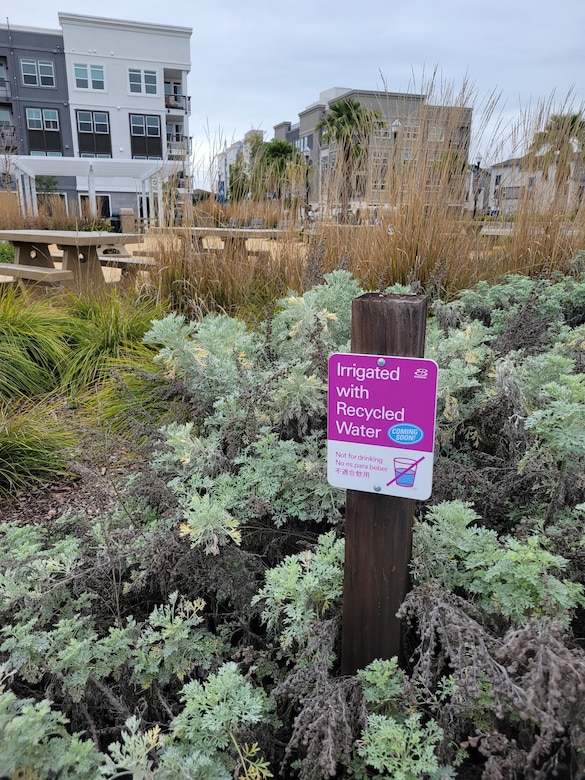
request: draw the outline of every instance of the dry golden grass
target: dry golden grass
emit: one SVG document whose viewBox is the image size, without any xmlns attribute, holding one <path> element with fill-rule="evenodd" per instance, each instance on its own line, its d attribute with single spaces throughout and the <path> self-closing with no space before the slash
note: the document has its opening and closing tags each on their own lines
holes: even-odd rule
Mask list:
<svg viewBox="0 0 585 780">
<path fill-rule="evenodd" d="M 39 194 L 37 202 L 38 212 L 37 216 L 23 214 L 19 206 L 17 194 L 10 192 L 0 192 L 0 229 L 12 230 L 23 229 L 46 229 L 59 230 L 92 229 L 103 229 L 104 225 L 101 221 L 92 220 L 89 213 L 89 205 L 85 206 L 79 214 L 71 204 L 67 205 L 59 194 Z"/>
<path fill-rule="evenodd" d="M 22 220 L 17 197 L 15 193 L 7 192 L 0 192 L 0 229 L 16 229 L 21 226 Z"/>
<path fill-rule="evenodd" d="M 191 224 L 203 226 L 248 225 L 252 219 L 261 219 L 266 228 L 285 222 L 290 226 L 284 238 L 258 244 L 248 240 L 248 255 L 206 238 L 201 248 L 181 238 L 181 230 L 170 228 L 146 233 L 146 245 L 157 252 L 156 268 L 138 276 L 140 292 L 185 312 L 198 313 L 217 309 L 233 313 L 246 311 L 257 317 L 290 289 L 301 292 L 334 268 L 343 267 L 352 272 L 366 289 L 380 289 L 393 284 L 415 282 L 424 290 L 440 288 L 446 296 L 485 280 L 491 283 L 507 273 L 535 275 L 569 271 L 576 252 L 585 248 L 585 208 L 546 208 L 526 198 L 508 223 L 513 231 L 498 230 L 498 219 L 474 218 L 470 200 L 470 149 L 461 145 L 461 127 L 470 121 L 470 105 L 474 110 L 473 148 L 482 147 L 485 168 L 504 157 L 504 145 L 519 157 L 552 113 L 576 113 L 569 103 L 554 107 L 552 102 L 522 116 L 513 128 L 500 126 L 496 116 L 497 97 L 489 97 L 478 113 L 473 93 L 466 84 L 457 95 L 449 87 L 436 90 L 433 82 L 415 91 L 428 94 L 428 105 L 416 119 L 416 130 L 405 105 L 394 145 L 387 138 L 370 143 L 363 139 L 364 153 L 354 171 L 352 184 L 353 224 L 341 224 L 331 215 L 338 209 L 341 184 L 333 167 L 326 182 L 321 182 L 321 209 L 315 222 L 305 223 L 299 193 L 289 192 L 282 199 L 221 204 L 212 198 L 194 203 Z M 59 199 L 45 198 L 34 225 L 20 216 L 14 198 L 0 198 L 0 227 L 71 227 L 80 217 L 68 217 Z M 486 126 L 492 126 L 493 140 L 485 142 Z M 433 140 L 433 129 L 442 128 L 442 136 Z M 317 184 L 313 170 L 312 188 L 315 193 Z"/>
<path fill-rule="evenodd" d="M 324 223 L 304 233 L 292 229 L 286 240 L 270 241 L 247 240 L 247 255 L 224 246 L 218 239 L 205 239 L 203 249 L 178 238 L 180 231 L 170 229 L 148 238 L 158 250 L 157 267 L 148 272 L 145 286 L 155 298 L 182 310 L 196 312 L 222 310 L 231 314 L 249 310 L 259 315 L 290 290 L 302 292 L 322 278 L 322 274 L 343 266 L 359 279 L 365 289 L 383 289 L 395 283 L 407 284 L 415 282 L 425 291 L 440 285 L 443 294 L 450 296 L 483 280 L 494 282 L 504 274 L 517 273 L 531 276 L 570 271 L 576 251 L 585 247 L 585 210 L 570 218 L 518 215 L 512 234 L 499 234 L 499 224 L 468 219 L 445 219 L 436 214 L 406 212 L 403 218 L 394 220 L 392 234 L 388 234 L 386 223 L 346 225 Z"/>
<path fill-rule="evenodd" d="M 170 229 L 147 235 L 147 243 L 156 260 L 156 266 L 142 274 L 139 292 L 183 312 L 191 314 L 201 314 L 211 311 L 224 311 L 232 315 L 247 312 L 247 316 L 260 317 L 291 289 L 302 289 L 307 246 L 298 241 L 276 241 L 252 239 L 248 241 L 248 251 L 244 253 L 232 247 L 223 248 L 223 241 L 213 238 L 205 239 L 201 248 L 187 238 L 187 231 Z"/>
</svg>

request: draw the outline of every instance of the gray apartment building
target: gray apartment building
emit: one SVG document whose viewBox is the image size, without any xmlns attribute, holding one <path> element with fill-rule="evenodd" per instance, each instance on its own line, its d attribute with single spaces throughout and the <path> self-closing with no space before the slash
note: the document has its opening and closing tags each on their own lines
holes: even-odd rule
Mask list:
<svg viewBox="0 0 585 780">
<path fill-rule="evenodd" d="M 0 154 L 4 157 L 8 155 L 24 155 L 50 157 L 68 156 L 73 154 L 73 144 L 69 103 L 69 93 L 66 73 L 63 36 L 61 31 L 40 30 L 31 28 L 13 28 L 7 24 L 0 26 Z M 76 181 L 74 177 L 58 177 L 57 189 L 71 198 L 76 193 Z M 0 173 L 6 175 L 5 166 L 0 166 Z"/>
</svg>

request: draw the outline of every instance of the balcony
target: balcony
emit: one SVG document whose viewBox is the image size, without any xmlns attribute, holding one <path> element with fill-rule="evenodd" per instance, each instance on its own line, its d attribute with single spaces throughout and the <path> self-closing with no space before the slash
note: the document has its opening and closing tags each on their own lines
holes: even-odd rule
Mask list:
<svg viewBox="0 0 585 780">
<path fill-rule="evenodd" d="M 170 113 L 190 114 L 191 102 L 190 96 L 177 95 L 173 94 L 165 94 L 165 107 L 168 111 Z"/>
<path fill-rule="evenodd" d="M 188 136 L 172 133 L 174 134 L 167 134 L 167 151 L 169 157 L 183 157 L 191 153 L 191 140 Z"/>
<path fill-rule="evenodd" d="M 11 153 L 13 154 L 18 152 L 18 145 L 15 127 L 8 125 L 0 125 L 0 153 Z"/>
</svg>

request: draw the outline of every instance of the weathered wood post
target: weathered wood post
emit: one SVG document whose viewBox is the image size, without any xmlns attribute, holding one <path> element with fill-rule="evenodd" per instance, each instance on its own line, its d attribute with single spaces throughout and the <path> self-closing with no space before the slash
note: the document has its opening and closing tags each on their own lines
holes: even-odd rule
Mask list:
<svg viewBox="0 0 585 780">
<path fill-rule="evenodd" d="M 412 545 L 412 524 L 415 500 L 348 490 L 346 502 L 345 551 L 345 568 L 343 593 L 341 674 L 353 674 L 376 658 L 401 657 L 401 627 L 396 613 L 409 588 L 409 567 Z M 423 357 L 426 329 L 427 297 L 420 296 L 368 293 L 352 301 L 351 353 L 389 355 L 400 357 Z"/>
</svg>

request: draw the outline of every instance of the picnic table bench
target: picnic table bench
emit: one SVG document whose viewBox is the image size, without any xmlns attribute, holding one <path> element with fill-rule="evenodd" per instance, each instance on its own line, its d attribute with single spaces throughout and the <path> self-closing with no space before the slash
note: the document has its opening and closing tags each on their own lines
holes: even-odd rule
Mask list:
<svg viewBox="0 0 585 780">
<path fill-rule="evenodd" d="M 23 279 L 38 282 L 50 283 L 68 281 L 73 281 L 74 277 L 72 271 L 58 268 L 49 268 L 11 263 L 2 263 L 0 266 L 0 275 Z"/>
</svg>

